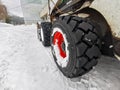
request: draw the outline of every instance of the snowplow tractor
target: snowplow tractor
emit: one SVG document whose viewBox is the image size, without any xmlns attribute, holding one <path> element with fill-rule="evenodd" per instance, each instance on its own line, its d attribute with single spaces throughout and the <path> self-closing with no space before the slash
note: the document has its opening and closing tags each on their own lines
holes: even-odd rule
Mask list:
<svg viewBox="0 0 120 90">
<path fill-rule="evenodd" d="M 41 11 L 40 16 L 43 22 L 37 24 L 38 26 L 37 35 L 38 33 L 38 38 L 42 43 L 45 46 L 51 46 L 51 49 L 54 60 L 59 69 L 66 77 L 71 78 L 81 76 L 85 74 L 91 70 L 98 63 L 98 59 L 103 55 L 109 56 L 112 57 L 116 57 L 120 60 L 120 32 L 120 28 L 118 24 L 112 24 L 111 25 L 112 19 L 114 23 L 120 23 L 120 17 L 117 19 L 119 17 L 115 17 L 114 13 L 111 13 L 110 7 L 106 7 L 106 2 L 107 3 L 110 3 L 110 0 L 106 0 L 104 4 L 104 1 L 104 0 L 75 0 L 48 0 L 48 3 L 46 7 Z M 120 3 L 120 1 L 114 1 L 115 7 L 117 3 Z M 116 11 L 120 13 L 120 7 L 118 7 Z M 115 19 L 119 21 L 116 22 L 112 17 L 113 15 Z M 111 5 L 112 9 L 115 9 L 114 5 Z M 103 5 L 105 6 L 105 8 L 100 7 Z"/>
</svg>

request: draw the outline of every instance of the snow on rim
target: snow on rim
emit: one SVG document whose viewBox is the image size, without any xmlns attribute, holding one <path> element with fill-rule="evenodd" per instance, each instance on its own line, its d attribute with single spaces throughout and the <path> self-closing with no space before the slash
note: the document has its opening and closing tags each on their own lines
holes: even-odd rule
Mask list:
<svg viewBox="0 0 120 90">
<path fill-rule="evenodd" d="M 40 31 L 41 31 L 40 35 L 41 33 L 41 40 L 44 41 L 44 37 L 43 30 L 42 27 Z"/>
<path fill-rule="evenodd" d="M 56 43 L 54 46 L 52 43 L 52 47 L 53 47 L 55 52 L 54 53 L 56 57 L 57 55 L 56 59 L 57 57 L 57 61 L 56 61 L 58 64 L 59 65 L 62 67 L 66 67 L 68 63 L 69 59 L 69 50 L 67 48 L 69 44 L 66 38 L 66 36 L 62 31 L 60 28 L 56 27 L 54 28 L 53 29 L 52 36 L 54 36 L 54 35 L 57 31 L 61 33 L 63 36 L 65 43 L 66 47 L 65 48 L 66 53 L 66 57 L 64 58 L 60 56 L 58 46 Z M 55 42 L 57 43 L 57 41 Z"/>
</svg>

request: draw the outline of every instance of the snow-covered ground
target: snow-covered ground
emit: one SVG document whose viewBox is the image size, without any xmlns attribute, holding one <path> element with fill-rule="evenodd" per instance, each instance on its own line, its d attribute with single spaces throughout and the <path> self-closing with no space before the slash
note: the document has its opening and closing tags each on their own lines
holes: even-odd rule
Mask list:
<svg viewBox="0 0 120 90">
<path fill-rule="evenodd" d="M 63 76 L 56 66 L 52 57 L 51 53 L 50 48 L 44 48 L 37 38 L 36 30 L 36 26 L 35 25 L 31 25 L 11 26 L 0 24 L 0 90 L 120 90 L 120 62 L 115 59 L 107 57 L 102 57 L 99 61 L 98 65 L 90 72 L 84 76 L 72 79 L 69 79 Z"/>
</svg>

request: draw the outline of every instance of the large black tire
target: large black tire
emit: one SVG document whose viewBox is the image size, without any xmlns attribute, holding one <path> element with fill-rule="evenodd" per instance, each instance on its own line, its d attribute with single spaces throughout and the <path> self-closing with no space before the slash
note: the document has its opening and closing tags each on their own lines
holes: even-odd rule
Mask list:
<svg viewBox="0 0 120 90">
<path fill-rule="evenodd" d="M 66 37 L 67 40 L 69 44 L 67 48 L 68 48 L 69 52 L 69 59 L 66 67 L 63 67 L 58 64 L 57 59 L 58 56 L 55 55 L 55 51 L 53 43 L 54 34 L 54 30 L 53 32 L 52 30 L 51 39 L 51 43 L 52 53 L 55 61 L 58 67 L 64 75 L 68 77 L 69 78 L 77 77 L 83 75 L 89 71 L 96 65 L 98 61 L 97 59 L 101 56 L 101 52 L 100 50 L 101 46 L 101 42 L 99 33 L 98 32 L 98 28 L 95 27 L 92 22 L 82 18 L 73 16 L 66 16 L 64 17 L 60 17 L 60 19 L 54 22 L 53 26 L 53 30 L 56 28 L 59 28 Z"/>
<path fill-rule="evenodd" d="M 39 35 L 38 33 L 39 36 L 38 37 L 44 46 L 50 46 L 50 37 L 52 26 L 53 25 L 49 22 L 42 22 L 41 25 L 41 29 L 38 31 Z"/>
</svg>

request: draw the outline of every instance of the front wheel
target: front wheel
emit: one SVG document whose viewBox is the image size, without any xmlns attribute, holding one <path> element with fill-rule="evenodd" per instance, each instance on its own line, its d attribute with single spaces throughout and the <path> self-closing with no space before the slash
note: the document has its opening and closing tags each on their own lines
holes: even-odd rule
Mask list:
<svg viewBox="0 0 120 90">
<path fill-rule="evenodd" d="M 91 24 L 90 21 L 88 21 L 82 18 L 70 16 L 64 16 L 66 17 L 61 17 L 59 21 L 58 19 L 53 25 L 53 29 L 51 35 L 51 44 L 52 52 L 55 62 L 56 63 L 58 67 L 64 75 L 70 78 L 71 78 L 83 75 L 84 74 L 91 70 L 97 63 L 98 62 L 97 60 L 101 55 L 100 49 L 101 43 L 101 41 L 97 32 L 97 30 L 94 25 Z"/>
</svg>

